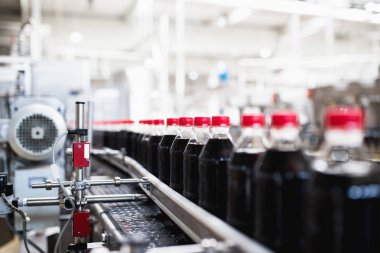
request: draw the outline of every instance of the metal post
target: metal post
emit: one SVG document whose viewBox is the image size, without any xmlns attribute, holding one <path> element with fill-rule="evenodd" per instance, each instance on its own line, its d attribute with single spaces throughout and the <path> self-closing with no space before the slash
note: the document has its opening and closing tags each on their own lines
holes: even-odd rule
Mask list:
<svg viewBox="0 0 380 253">
<path fill-rule="evenodd" d="M 93 123 L 94 109 L 94 105 L 92 101 L 88 101 L 87 104 L 87 127 L 88 131 L 87 140 L 90 144 L 90 150 L 92 150 L 93 132 Z M 86 178 L 90 177 L 91 173 L 91 166 L 90 167 L 86 169 L 85 174 Z M 89 163 L 91 164 L 91 162 Z"/>
<path fill-rule="evenodd" d="M 76 102 L 76 113 L 75 128 L 78 129 L 84 129 L 84 107 L 85 103 L 83 102 Z M 74 168 L 75 170 L 75 180 L 76 182 L 80 182 L 84 180 L 84 168 Z M 83 199 L 83 190 L 81 189 L 77 189 L 79 190 L 75 190 L 76 200 L 77 202 L 81 203 Z M 78 142 L 82 142 L 86 141 L 84 136 L 76 135 L 75 137 L 75 141 Z M 82 206 L 83 205 L 79 204 L 78 209 L 78 211 L 82 211 Z"/>
</svg>

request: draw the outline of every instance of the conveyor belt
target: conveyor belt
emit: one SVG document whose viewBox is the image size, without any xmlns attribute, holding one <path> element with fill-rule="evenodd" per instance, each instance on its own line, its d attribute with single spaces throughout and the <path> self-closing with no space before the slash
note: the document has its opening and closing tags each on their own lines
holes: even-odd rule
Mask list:
<svg viewBox="0 0 380 253">
<path fill-rule="evenodd" d="M 122 237 L 128 238 L 137 236 L 145 238 L 148 242 L 148 248 L 188 244 L 193 242 L 178 227 L 164 214 L 154 202 L 150 200 L 140 201 L 121 203 L 102 204 L 101 206 Z M 91 194 L 115 194 L 138 193 L 143 193 L 141 189 L 136 185 L 123 185 L 119 187 L 111 186 L 97 186 L 91 187 Z M 93 170 L 90 174 L 94 175 L 109 176 L 111 177 L 120 176 L 125 178 L 126 176 L 110 166 L 102 163 L 94 159 L 92 163 Z"/>
</svg>

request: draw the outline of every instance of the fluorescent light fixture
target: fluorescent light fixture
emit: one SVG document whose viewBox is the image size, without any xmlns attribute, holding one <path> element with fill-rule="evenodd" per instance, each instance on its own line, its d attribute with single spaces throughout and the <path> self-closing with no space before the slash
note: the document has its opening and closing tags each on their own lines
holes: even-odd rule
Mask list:
<svg viewBox="0 0 380 253">
<path fill-rule="evenodd" d="M 216 22 L 216 26 L 220 28 L 224 28 L 227 24 L 227 22 L 228 22 L 226 17 L 225 16 L 221 16 L 217 18 Z"/>
<path fill-rule="evenodd" d="M 271 49 L 270 49 L 266 47 L 265 47 L 261 49 L 260 48 L 259 54 L 261 58 L 267 58 L 271 57 L 272 53 Z"/>
<path fill-rule="evenodd" d="M 234 25 L 239 23 L 243 21 L 251 16 L 253 12 L 252 9 L 248 8 L 235 8 L 228 16 L 228 22 L 230 25 Z"/>
<path fill-rule="evenodd" d="M 83 36 L 80 32 L 76 31 L 73 31 L 70 35 L 70 41 L 73 43 L 80 43 L 82 41 L 83 37 Z"/>
</svg>

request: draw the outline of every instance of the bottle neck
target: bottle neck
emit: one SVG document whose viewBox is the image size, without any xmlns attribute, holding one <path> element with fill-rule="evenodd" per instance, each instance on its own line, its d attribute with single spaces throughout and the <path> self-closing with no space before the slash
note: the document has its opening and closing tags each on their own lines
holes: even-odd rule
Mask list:
<svg viewBox="0 0 380 253">
<path fill-rule="evenodd" d="M 206 144 L 206 143 L 211 137 L 210 131 L 209 127 L 194 127 L 194 134 L 192 138 L 193 139 L 199 144 Z"/>
<path fill-rule="evenodd" d="M 191 126 L 180 126 L 179 128 L 179 132 L 177 136 L 177 137 L 186 139 L 190 139 L 192 137 L 193 133 L 193 127 Z"/>
<path fill-rule="evenodd" d="M 300 149 L 301 143 L 299 136 L 299 129 L 295 127 L 285 127 L 281 128 L 273 128 L 270 130 L 271 142 L 272 140 L 271 148 L 273 149 L 287 151 L 292 151 Z"/>
<path fill-rule="evenodd" d="M 350 160 L 367 160 L 367 156 L 365 150 L 363 146 L 364 132 L 359 129 L 348 130 L 340 129 L 333 129 L 331 130 L 327 130 L 324 135 L 325 141 L 322 151 L 322 155 L 326 160 L 330 160 L 336 162 L 346 162 Z"/>
<path fill-rule="evenodd" d="M 215 139 L 230 139 L 231 141 L 231 137 L 229 131 L 229 127 L 212 127 L 211 131 L 212 133 L 212 138 Z"/>
<path fill-rule="evenodd" d="M 265 146 L 263 141 L 264 133 L 264 128 L 260 127 L 243 127 L 241 133 L 241 134 L 237 142 L 235 151 L 238 152 L 262 152 L 265 150 Z"/>
<path fill-rule="evenodd" d="M 168 135 L 178 135 L 179 129 L 180 128 L 176 125 L 171 125 L 173 126 L 167 126 L 166 129 L 165 134 Z"/>
</svg>

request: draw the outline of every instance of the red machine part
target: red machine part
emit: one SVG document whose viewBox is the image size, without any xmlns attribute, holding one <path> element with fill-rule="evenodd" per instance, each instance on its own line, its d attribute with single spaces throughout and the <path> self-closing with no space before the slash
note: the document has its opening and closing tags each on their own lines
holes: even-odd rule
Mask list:
<svg viewBox="0 0 380 253">
<path fill-rule="evenodd" d="M 88 237 L 90 234 L 90 219 L 89 221 L 90 211 L 87 209 L 86 209 L 82 211 L 75 211 L 73 215 L 73 220 L 72 233 L 73 237 Z"/>
<path fill-rule="evenodd" d="M 73 166 L 74 168 L 85 167 L 89 167 L 90 165 L 90 143 L 86 142 L 74 142 L 73 145 Z"/>
</svg>

